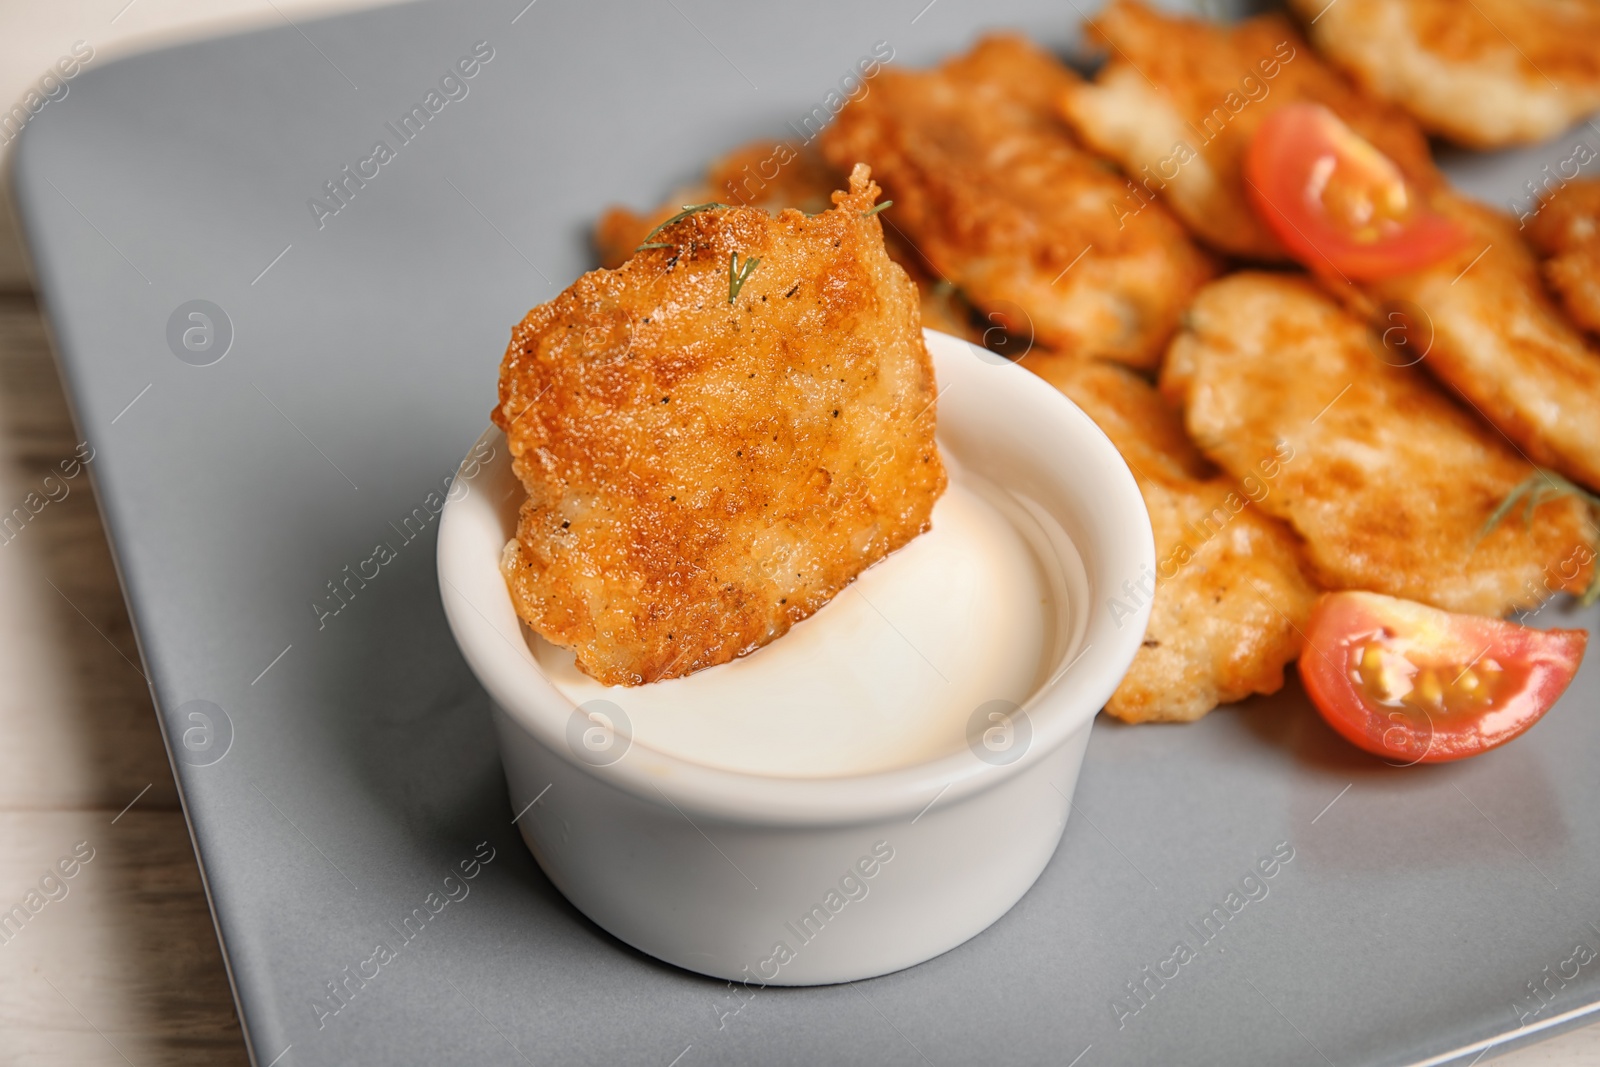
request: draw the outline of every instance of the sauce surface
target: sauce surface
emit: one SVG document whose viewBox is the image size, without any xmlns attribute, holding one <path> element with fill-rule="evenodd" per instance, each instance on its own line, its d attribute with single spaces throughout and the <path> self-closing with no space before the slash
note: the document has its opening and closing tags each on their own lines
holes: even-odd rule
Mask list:
<svg viewBox="0 0 1600 1067">
<path fill-rule="evenodd" d="M 1028 511 L 984 480 L 951 465 L 949 487 L 933 509 L 932 529 L 864 573 L 817 613 L 774 642 L 747 656 L 682 678 L 635 687 L 607 687 L 576 670 L 572 653 L 530 635 L 529 644 L 549 679 L 576 704 L 604 698 L 624 710 L 634 744 L 718 768 L 780 777 L 828 777 L 877 772 L 939 758 L 967 745 L 968 722 L 980 706 L 997 699 L 1023 704 L 1043 681 L 1055 647 L 1064 591 L 1050 564 L 1045 534 Z"/>
</svg>

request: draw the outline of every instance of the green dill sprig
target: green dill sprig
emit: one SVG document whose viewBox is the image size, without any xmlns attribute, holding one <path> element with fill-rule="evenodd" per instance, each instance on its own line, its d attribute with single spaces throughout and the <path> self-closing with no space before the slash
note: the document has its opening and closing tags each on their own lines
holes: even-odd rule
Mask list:
<svg viewBox="0 0 1600 1067">
<path fill-rule="evenodd" d="M 760 258 L 747 258 L 742 268 L 738 265 L 738 253 L 734 252 L 730 254 L 729 275 L 729 294 L 728 303 L 732 304 L 743 286 L 760 262 Z"/>
<path fill-rule="evenodd" d="M 893 199 L 884 201 L 861 213 L 861 217 L 869 217 L 889 207 L 893 204 Z"/>
<path fill-rule="evenodd" d="M 644 241 L 634 250 L 636 252 L 651 248 L 675 247 L 673 242 L 659 242 L 651 243 L 651 239 L 663 230 L 698 212 L 714 209 L 731 207 L 733 205 L 717 202 L 709 202 L 701 204 L 684 206 L 680 212 L 665 220 L 645 235 Z"/>
<path fill-rule="evenodd" d="M 1490 515 L 1478 535 L 1479 542 L 1508 517 L 1519 503 L 1524 503 L 1524 524 L 1531 527 L 1535 511 L 1544 503 L 1567 497 L 1576 497 L 1588 505 L 1592 513 L 1600 513 L 1600 497 L 1586 490 L 1560 475 L 1537 467 L 1535 472 L 1511 490 Z M 1581 606 L 1588 607 L 1600 601 L 1600 559 L 1597 558 L 1589 586 L 1579 599 Z"/>
<path fill-rule="evenodd" d="M 1511 490 L 1485 522 L 1480 536 L 1485 536 L 1500 524 L 1519 502 L 1525 501 L 1524 522 L 1530 526 L 1536 509 L 1546 502 L 1568 496 L 1576 496 L 1593 506 L 1600 507 L 1600 498 L 1592 494 L 1558 474 L 1538 468 L 1535 472 Z"/>
</svg>

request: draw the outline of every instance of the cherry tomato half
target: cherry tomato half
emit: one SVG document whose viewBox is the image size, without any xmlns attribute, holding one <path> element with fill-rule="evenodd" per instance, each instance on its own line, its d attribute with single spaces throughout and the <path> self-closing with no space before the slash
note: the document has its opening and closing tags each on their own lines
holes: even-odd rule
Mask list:
<svg viewBox="0 0 1600 1067">
<path fill-rule="evenodd" d="M 1479 754 L 1521 735 L 1545 714 L 1573 679 L 1586 648 L 1587 632 L 1580 630 L 1541 631 L 1497 619 L 1449 613 L 1415 602 L 1372 593 L 1347 591 L 1322 595 L 1312 610 L 1298 667 L 1305 688 L 1325 720 L 1345 738 L 1365 750 L 1402 764 L 1446 762 Z"/>
<path fill-rule="evenodd" d="M 1323 106 L 1303 103 L 1284 106 L 1265 119 L 1248 145 L 1244 162 L 1247 191 L 1257 211 L 1294 258 L 1312 270 L 1324 273 L 1331 269 L 1353 280 L 1378 280 L 1422 269 L 1461 251 L 1471 238 L 1463 227 L 1430 209 L 1410 187 L 1395 164 Z"/>
</svg>

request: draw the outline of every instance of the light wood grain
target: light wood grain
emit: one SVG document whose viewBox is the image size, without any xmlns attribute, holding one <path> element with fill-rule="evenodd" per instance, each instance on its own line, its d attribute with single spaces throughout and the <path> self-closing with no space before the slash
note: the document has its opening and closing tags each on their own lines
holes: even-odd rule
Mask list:
<svg viewBox="0 0 1600 1067">
<path fill-rule="evenodd" d="M 246 1058 L 183 819 L 179 812 L 140 812 L 137 807 L 118 818 L 114 810 L 0 813 L 0 910 L 19 904 L 75 845 L 86 843 L 93 857 L 73 878 L 50 883 L 58 899 L 45 904 L 0 949 L 0 1057 L 17 1064 L 242 1064 Z"/>
<path fill-rule="evenodd" d="M 78 842 L 88 842 L 95 856 L 66 886 L 66 897 L 47 904 L 0 947 L 0 1065 L 233 1065 L 247 1062 L 209 912 L 88 479 L 66 480 L 67 496 L 48 504 L 19 531 L 0 536 L 0 714 L 0 913 L 10 909 Z M 0 295 L 0 515 L 23 503 L 77 446 L 34 299 L 16 292 Z"/>
</svg>

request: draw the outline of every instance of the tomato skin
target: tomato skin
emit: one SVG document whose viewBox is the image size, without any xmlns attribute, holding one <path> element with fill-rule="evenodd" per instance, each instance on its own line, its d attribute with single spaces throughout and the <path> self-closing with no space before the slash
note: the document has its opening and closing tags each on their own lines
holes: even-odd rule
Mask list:
<svg viewBox="0 0 1600 1067">
<path fill-rule="evenodd" d="M 1375 281 L 1427 268 L 1463 250 L 1471 238 L 1464 227 L 1420 204 L 1395 164 L 1343 124 L 1331 111 L 1319 105 L 1302 103 L 1283 106 L 1265 119 L 1247 147 L 1243 168 L 1247 192 L 1259 215 L 1296 260 L 1317 273 L 1333 272 L 1358 281 Z M 1399 216 L 1374 218 L 1366 235 L 1353 234 L 1349 224 L 1333 217 L 1318 190 L 1344 189 L 1369 202 L 1378 200 L 1405 205 Z"/>
<path fill-rule="evenodd" d="M 1544 715 L 1570 684 L 1585 651 L 1588 634 L 1582 630 L 1537 630 L 1497 619 L 1449 613 L 1414 602 L 1373 593 L 1350 591 L 1324 594 L 1313 607 L 1305 632 L 1307 641 L 1298 666 L 1307 694 L 1329 725 L 1359 748 L 1406 764 L 1447 762 L 1480 754 L 1520 736 Z M 1364 651 L 1377 645 L 1385 654 L 1399 654 L 1418 669 L 1437 668 L 1450 672 L 1479 663 L 1503 665 L 1504 688 L 1486 707 L 1429 712 L 1377 700 L 1362 680 L 1359 666 Z"/>
</svg>

